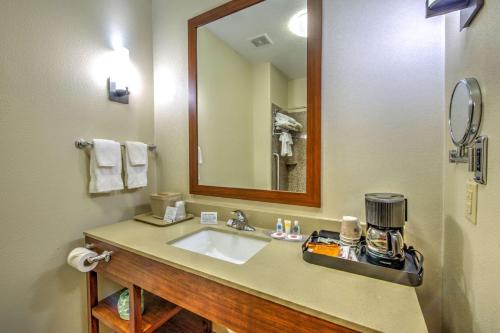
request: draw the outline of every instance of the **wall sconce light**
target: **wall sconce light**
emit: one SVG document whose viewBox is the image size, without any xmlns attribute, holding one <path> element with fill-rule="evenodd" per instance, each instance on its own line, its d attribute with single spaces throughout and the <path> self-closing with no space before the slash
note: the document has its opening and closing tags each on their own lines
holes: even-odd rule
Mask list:
<svg viewBox="0 0 500 333">
<path fill-rule="evenodd" d="M 113 63 L 112 64 L 111 72 L 110 76 L 108 80 L 108 86 L 109 100 L 124 104 L 129 104 L 129 96 L 130 94 L 128 85 L 129 83 L 130 65 L 130 61 L 129 50 L 123 47 L 119 47 L 114 50 L 112 58 Z"/>
<path fill-rule="evenodd" d="M 426 18 L 436 16 L 443 15 L 447 13 L 455 11 L 460 10 L 460 31 L 467 27 L 469 27 L 471 23 L 484 4 L 484 0 L 426 0 Z"/>
</svg>

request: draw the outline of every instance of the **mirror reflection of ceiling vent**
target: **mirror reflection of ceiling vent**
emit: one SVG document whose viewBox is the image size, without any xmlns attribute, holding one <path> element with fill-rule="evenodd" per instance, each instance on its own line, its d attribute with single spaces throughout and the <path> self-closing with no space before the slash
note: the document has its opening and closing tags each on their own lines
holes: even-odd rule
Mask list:
<svg viewBox="0 0 500 333">
<path fill-rule="evenodd" d="M 252 44 L 256 47 L 259 47 L 267 45 L 273 44 L 273 42 L 267 34 L 263 34 L 249 39 Z"/>
</svg>

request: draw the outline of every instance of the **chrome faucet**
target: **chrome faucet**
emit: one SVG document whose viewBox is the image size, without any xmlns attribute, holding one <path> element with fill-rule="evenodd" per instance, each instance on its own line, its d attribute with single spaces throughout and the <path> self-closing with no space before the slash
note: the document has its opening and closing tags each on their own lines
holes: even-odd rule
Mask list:
<svg viewBox="0 0 500 333">
<path fill-rule="evenodd" d="M 240 230 L 249 231 L 255 231 L 255 228 L 249 225 L 248 222 L 246 215 L 240 210 L 236 210 L 232 212 L 237 217 L 233 218 L 232 218 L 227 221 L 227 226 Z"/>
</svg>

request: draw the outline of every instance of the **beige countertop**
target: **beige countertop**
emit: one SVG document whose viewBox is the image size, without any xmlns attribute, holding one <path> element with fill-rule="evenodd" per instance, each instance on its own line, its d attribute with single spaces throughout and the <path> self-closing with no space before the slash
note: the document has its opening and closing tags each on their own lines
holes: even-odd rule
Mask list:
<svg viewBox="0 0 500 333">
<path fill-rule="evenodd" d="M 225 226 L 220 221 L 218 226 L 207 226 L 199 224 L 199 217 L 189 221 L 166 227 L 158 227 L 140 222 L 130 220 L 86 231 L 86 235 L 149 258 L 187 271 L 272 301 L 344 326 L 363 331 L 400 332 L 427 332 L 424 320 L 414 288 L 310 264 L 302 260 L 301 243 L 273 240 L 243 265 L 234 264 L 171 246 L 166 243 L 206 227 L 235 231 Z M 266 238 L 261 228 L 254 232 L 240 232 Z"/>
</svg>

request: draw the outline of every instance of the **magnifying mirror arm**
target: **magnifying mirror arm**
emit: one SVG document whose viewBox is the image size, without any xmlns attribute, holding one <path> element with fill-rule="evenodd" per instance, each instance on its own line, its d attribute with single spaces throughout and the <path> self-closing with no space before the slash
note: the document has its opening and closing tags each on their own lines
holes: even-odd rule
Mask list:
<svg viewBox="0 0 500 333">
<path fill-rule="evenodd" d="M 488 141 L 488 136 L 478 136 L 474 141 L 471 146 L 461 146 L 456 149 L 449 151 L 449 163 L 468 163 L 468 171 L 474 173 L 474 179 L 477 183 L 485 185 L 487 177 L 487 163 Z"/>
<path fill-rule="evenodd" d="M 450 150 L 449 153 L 449 162 L 452 163 L 471 163 L 471 158 L 472 154 L 470 152 L 471 147 L 461 146 L 456 149 Z"/>
</svg>

